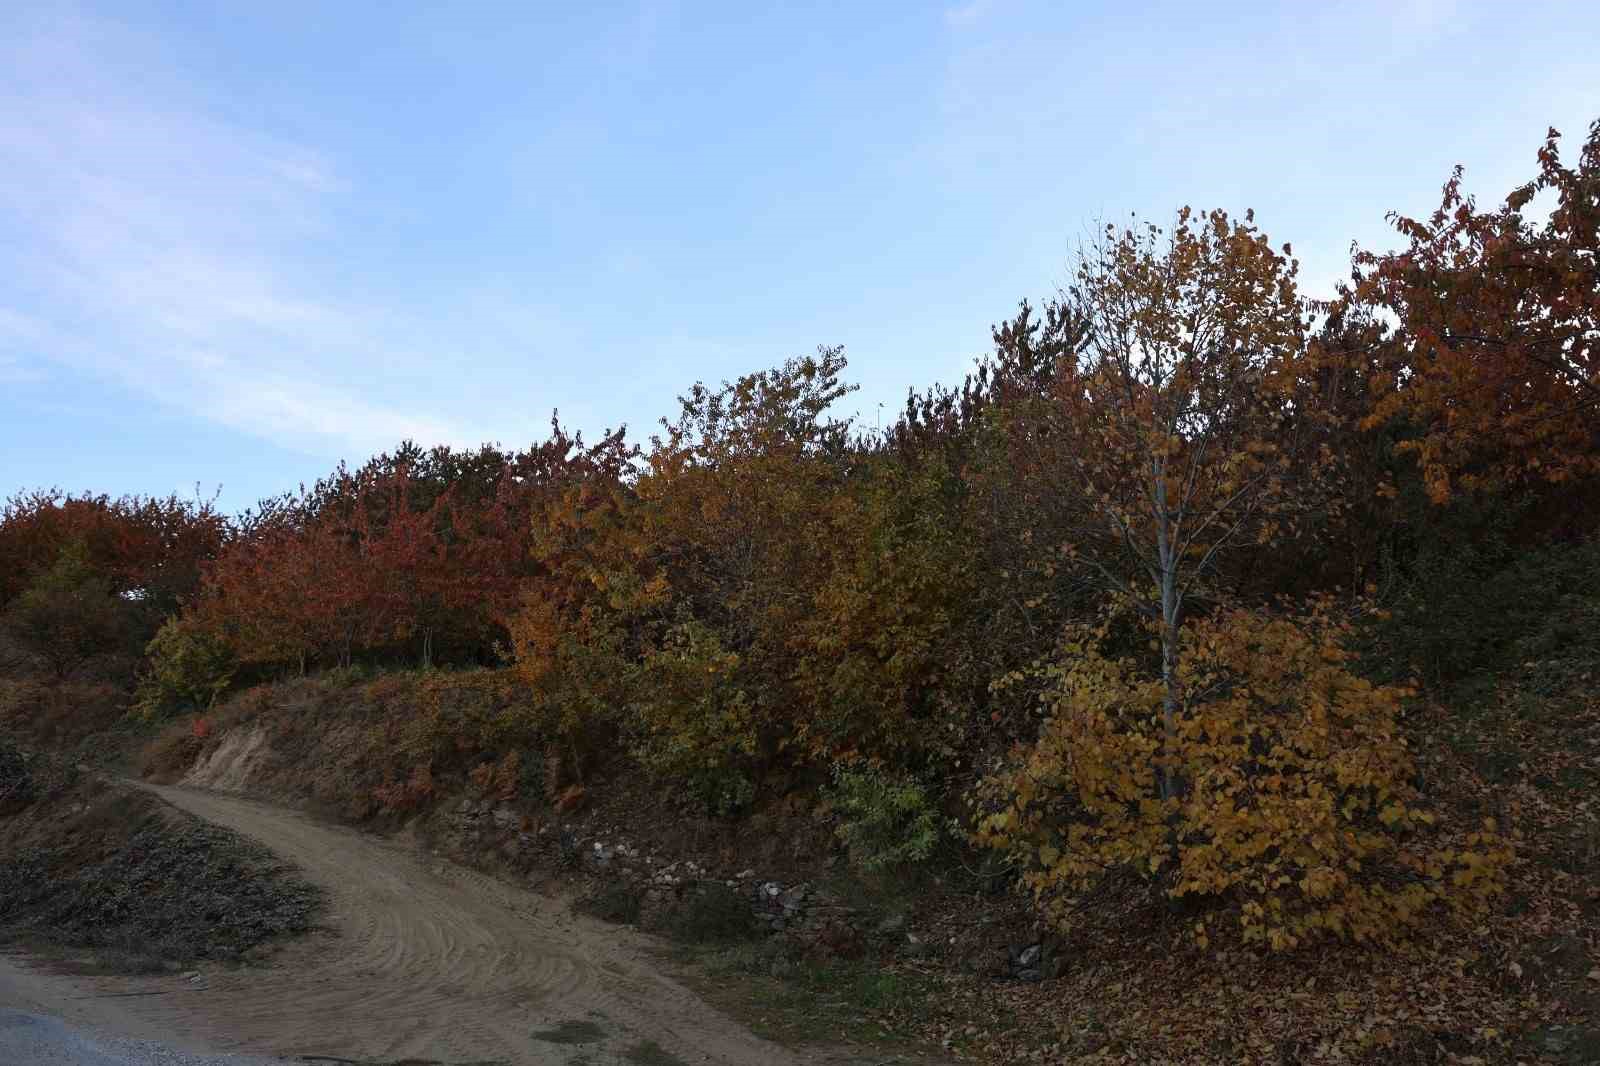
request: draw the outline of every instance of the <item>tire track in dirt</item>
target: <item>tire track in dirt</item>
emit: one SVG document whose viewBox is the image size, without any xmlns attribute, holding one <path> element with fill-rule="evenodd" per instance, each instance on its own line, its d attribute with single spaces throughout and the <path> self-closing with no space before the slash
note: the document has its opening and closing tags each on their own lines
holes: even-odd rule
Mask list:
<svg viewBox="0 0 1600 1066">
<path fill-rule="evenodd" d="M 191 789 L 143 785 L 176 807 L 262 843 L 327 892 L 326 930 L 287 945 L 262 967 L 209 972 L 203 985 L 173 989 L 174 978 L 93 978 L 98 995 L 164 990 L 124 1001 L 144 1022 L 228 1050 L 288 1056 L 315 1055 L 379 1062 L 410 1058 L 450 1063 L 492 1061 L 514 1066 L 570 1062 L 581 1049 L 591 1063 L 622 1062 L 622 1050 L 648 1040 L 687 1063 L 788 1064 L 815 1060 L 761 1040 L 652 966 L 644 936 L 576 916 L 564 905 L 425 854 L 414 847 L 314 821 L 300 813 L 241 797 Z M 535 1039 L 532 1032 L 575 1020 L 591 1021 L 606 1033 L 600 1042 L 570 1048 Z"/>
</svg>

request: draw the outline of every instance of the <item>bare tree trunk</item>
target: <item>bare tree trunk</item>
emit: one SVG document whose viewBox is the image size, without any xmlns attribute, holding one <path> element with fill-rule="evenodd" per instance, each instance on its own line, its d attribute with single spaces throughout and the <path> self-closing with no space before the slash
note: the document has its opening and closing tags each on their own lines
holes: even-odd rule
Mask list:
<svg viewBox="0 0 1600 1066">
<path fill-rule="evenodd" d="M 1178 720 L 1181 695 L 1178 675 L 1179 653 L 1179 626 L 1176 613 L 1168 614 L 1166 607 L 1167 596 L 1164 589 L 1163 600 L 1162 643 L 1162 676 L 1165 689 L 1163 699 L 1164 754 L 1169 760 L 1176 757 L 1178 742 Z M 1180 795 L 1183 787 L 1179 771 L 1174 767 L 1169 766 L 1163 769 L 1161 780 L 1162 799 L 1170 800 Z"/>
<path fill-rule="evenodd" d="M 1164 686 L 1163 705 L 1163 758 L 1170 760 L 1175 758 L 1178 744 L 1178 720 L 1181 698 L 1178 674 L 1180 649 L 1181 599 L 1177 584 L 1178 559 L 1168 506 L 1165 463 L 1157 463 L 1153 484 L 1160 584 L 1162 677 Z M 1169 764 L 1160 770 L 1160 787 L 1163 800 L 1173 799 L 1181 793 L 1182 784 L 1176 769 Z"/>
</svg>

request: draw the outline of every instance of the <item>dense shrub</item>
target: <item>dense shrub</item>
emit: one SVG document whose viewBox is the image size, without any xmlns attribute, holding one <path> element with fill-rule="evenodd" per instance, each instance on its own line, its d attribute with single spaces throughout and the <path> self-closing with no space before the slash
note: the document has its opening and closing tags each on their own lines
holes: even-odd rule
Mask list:
<svg viewBox="0 0 1600 1066">
<path fill-rule="evenodd" d="M 1284 949 L 1323 935 L 1381 942 L 1399 939 L 1425 921 L 1433 905 L 1471 912 L 1496 891 L 1508 851 L 1491 833 L 1475 834 L 1454 849 L 1430 841 L 1433 820 L 1410 785 L 1411 761 L 1399 723 L 1402 690 L 1371 685 L 1348 670 L 1347 628 L 1323 614 L 1293 620 L 1231 610 L 1193 624 L 1179 671 L 1184 703 L 1174 739 L 1160 725 L 1164 687 L 1157 675 L 1132 660 L 1105 658 L 1092 638 L 1067 646 L 1048 671 L 1053 679 L 1040 738 L 1015 763 L 987 780 L 980 792 L 990 808 L 978 821 L 980 842 L 1013 854 L 1029 867 L 1024 878 L 1048 913 L 1065 921 L 1074 899 L 1112 871 L 1130 871 L 1170 897 L 1225 898 L 1235 903 L 1245 939 Z M 1173 796 L 1159 786 L 1163 770 L 1183 785 Z"/>
<path fill-rule="evenodd" d="M 1600 596 L 1600 547 L 1593 542 L 1538 544 L 1518 535 L 1519 520 L 1530 511 L 1528 501 L 1461 499 L 1445 507 L 1433 507 L 1418 499 L 1422 488 L 1414 484 L 1405 493 L 1412 498 L 1384 556 L 1378 592 L 1385 611 L 1363 626 L 1361 637 L 1363 669 L 1373 676 L 1396 681 L 1414 678 L 1438 693 L 1480 675 L 1493 675 L 1528 659 L 1544 657 L 1538 647 L 1589 639 L 1576 606 Z"/>
<path fill-rule="evenodd" d="M 689 944 L 725 944 L 753 938 L 760 935 L 761 929 L 755 918 L 749 901 L 735 890 L 720 882 L 705 882 L 692 887 L 661 915 L 659 930 L 676 941 Z"/>
<path fill-rule="evenodd" d="M 166 622 L 146 647 L 146 668 L 139 680 L 136 707 L 147 718 L 174 710 L 211 707 L 232 682 L 238 664 L 231 649 L 213 634 L 192 624 L 188 619 L 173 617 Z"/>
<path fill-rule="evenodd" d="M 114 592 L 141 606 L 145 618 L 157 623 L 197 587 L 202 566 L 219 551 L 229 535 L 228 521 L 205 500 L 186 501 L 174 496 L 165 499 L 64 494 L 58 490 L 19 492 L 0 504 L 0 607 L 5 605 L 55 562 L 69 546 L 78 546 L 90 568 L 103 576 Z"/>
<path fill-rule="evenodd" d="M 837 767 L 830 787 L 823 793 L 838 819 L 837 836 L 846 844 L 852 863 L 871 873 L 919 864 L 931 857 L 943 834 L 943 820 L 920 784 L 912 779 L 878 770 L 849 769 Z"/>
<path fill-rule="evenodd" d="M 636 925 L 640 917 L 643 901 L 639 888 L 626 883 L 614 883 L 602 887 L 595 892 L 576 901 L 574 905 L 578 910 L 600 920 L 614 924 Z"/>
<path fill-rule="evenodd" d="M 753 696 L 743 687 L 739 673 L 740 657 L 722 646 L 715 632 L 703 623 L 690 620 L 666 632 L 662 648 L 647 653 L 638 671 L 633 723 L 638 753 L 645 766 L 663 777 L 691 782 L 692 786 L 717 792 L 716 780 L 742 768 L 747 769 L 757 753 L 758 737 Z"/>
<path fill-rule="evenodd" d="M 0 613 L 0 628 L 12 643 L 46 665 L 58 682 L 96 658 L 128 652 L 135 646 L 136 630 L 132 606 L 114 591 L 109 581 L 91 566 L 83 545 L 69 545 L 49 568 L 44 570 Z"/>
</svg>

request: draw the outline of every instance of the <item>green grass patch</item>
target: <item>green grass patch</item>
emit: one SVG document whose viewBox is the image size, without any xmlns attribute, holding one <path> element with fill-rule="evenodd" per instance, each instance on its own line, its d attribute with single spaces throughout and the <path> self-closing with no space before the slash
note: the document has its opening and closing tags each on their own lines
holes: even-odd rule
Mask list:
<svg viewBox="0 0 1600 1066">
<path fill-rule="evenodd" d="M 693 945 L 724 945 L 753 940 L 760 935 L 761 929 L 752 912 L 750 903 L 736 891 L 720 883 L 710 883 L 690 892 L 662 916 L 656 930 L 680 944 Z"/>
<path fill-rule="evenodd" d="M 617 884 L 604 887 L 592 894 L 574 902 L 574 909 L 597 919 L 613 924 L 636 925 L 639 920 L 642 904 L 642 897 L 638 890 L 628 885 Z"/>
<path fill-rule="evenodd" d="M 788 957 L 775 942 L 743 944 L 716 951 L 679 952 L 675 958 L 695 964 L 685 978 L 702 996 L 742 1021 L 759 1036 L 787 1046 L 840 1043 L 909 1046 L 915 1023 L 940 1000 L 932 978 L 916 972 L 887 969 L 869 962 L 834 960 L 824 962 Z"/>
</svg>

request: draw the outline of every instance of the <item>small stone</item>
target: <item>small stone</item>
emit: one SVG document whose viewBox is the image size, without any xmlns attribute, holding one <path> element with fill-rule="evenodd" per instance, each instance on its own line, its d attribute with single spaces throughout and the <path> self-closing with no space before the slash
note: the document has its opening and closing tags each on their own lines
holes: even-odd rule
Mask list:
<svg viewBox="0 0 1600 1066">
<path fill-rule="evenodd" d="M 1017 957 L 1016 963 L 1019 970 L 1026 970 L 1036 966 L 1042 954 L 1042 947 L 1038 944 L 1034 944 L 1021 951 Z"/>
<path fill-rule="evenodd" d="M 1018 980 L 1031 983 L 1039 983 L 1042 979 L 1042 975 L 1040 969 L 1025 969 L 1017 973 Z"/>
<path fill-rule="evenodd" d="M 902 914 L 893 914 L 883 919 L 877 926 L 877 932 L 884 935 L 894 935 L 903 931 L 907 923 L 906 917 Z"/>
<path fill-rule="evenodd" d="M 742 881 L 753 879 L 757 872 L 753 869 L 747 869 L 740 872 L 735 875 L 735 880 Z"/>
</svg>

